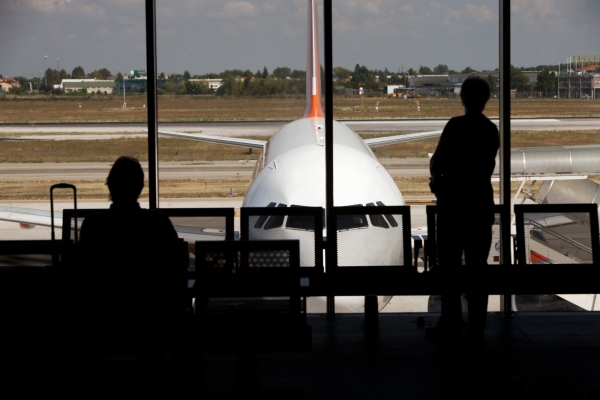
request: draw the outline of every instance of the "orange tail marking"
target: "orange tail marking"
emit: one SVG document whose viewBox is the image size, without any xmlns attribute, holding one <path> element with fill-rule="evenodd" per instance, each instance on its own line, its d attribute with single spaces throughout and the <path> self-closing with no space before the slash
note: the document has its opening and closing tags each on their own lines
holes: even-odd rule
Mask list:
<svg viewBox="0 0 600 400">
<path fill-rule="evenodd" d="M 318 36 L 318 25 L 316 0 L 309 0 L 308 9 L 308 35 L 307 58 L 306 83 L 306 94 L 307 106 L 303 117 L 324 118 L 324 113 L 321 104 L 321 94 L 320 71 L 319 55 Z"/>
<path fill-rule="evenodd" d="M 530 252 L 530 260 L 531 264 L 534 264 L 538 262 L 548 262 L 549 260 L 548 258 L 543 255 L 532 250 Z"/>
</svg>

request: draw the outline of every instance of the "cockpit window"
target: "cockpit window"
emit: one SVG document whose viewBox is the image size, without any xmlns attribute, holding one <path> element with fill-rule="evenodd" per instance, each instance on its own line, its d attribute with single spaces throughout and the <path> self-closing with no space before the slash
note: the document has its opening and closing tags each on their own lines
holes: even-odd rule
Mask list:
<svg viewBox="0 0 600 400">
<path fill-rule="evenodd" d="M 286 228 L 302 230 L 309 231 L 314 231 L 314 225 L 313 216 L 309 215 L 305 216 L 299 216 L 289 215 L 286 222 Z M 323 227 L 325 224 L 325 212 L 322 208 Z M 294 205 L 293 204 L 289 207 L 306 207 L 308 206 Z"/>
<path fill-rule="evenodd" d="M 389 228 L 389 225 L 381 214 L 368 214 L 369 217 L 372 225 L 376 227 L 379 227 L 387 229 Z M 375 203 L 367 203 L 366 206 L 369 207 L 375 207 Z"/>
<path fill-rule="evenodd" d="M 267 230 L 282 227 L 285 216 L 281 215 L 282 216 L 270 216 L 264 227 L 265 230 Z M 279 208 L 283 208 L 287 207 L 287 205 L 282 203 L 280 203 L 276 206 Z"/>
<path fill-rule="evenodd" d="M 356 215 L 339 215 L 337 218 L 337 229 L 338 231 L 354 229 L 363 228 L 368 228 L 368 223 L 365 214 L 360 214 Z M 353 205 L 350 207 L 362 207 L 362 204 L 358 204 L 357 205 Z"/>
<path fill-rule="evenodd" d="M 384 214 L 384 216 L 392 227 L 398 227 L 398 223 L 392 214 Z M 385 206 L 384 202 L 378 201 L 376 202 L 378 206 Z"/>
<path fill-rule="evenodd" d="M 265 222 L 269 217 L 268 215 L 261 215 L 257 220 L 254 226 L 254 228 L 258 229 L 262 228 L 262 227 Z M 275 207 L 277 203 L 273 202 L 272 202 L 267 205 L 268 208 L 273 207 Z"/>
</svg>

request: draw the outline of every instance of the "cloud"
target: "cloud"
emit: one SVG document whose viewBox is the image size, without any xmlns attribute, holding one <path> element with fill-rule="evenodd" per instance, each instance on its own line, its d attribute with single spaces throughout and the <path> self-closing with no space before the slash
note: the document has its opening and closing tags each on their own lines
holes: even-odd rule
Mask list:
<svg viewBox="0 0 600 400">
<path fill-rule="evenodd" d="M 100 27 L 94 30 L 93 33 L 95 36 L 100 37 L 106 37 L 110 36 L 110 32 L 106 26 L 100 26 Z"/>
<path fill-rule="evenodd" d="M 493 11 L 487 5 L 466 4 L 464 12 L 466 15 L 474 20 L 478 23 L 490 22 L 494 22 L 498 21 L 497 14 Z"/>
<path fill-rule="evenodd" d="M 46 14 L 50 16 L 52 15 L 68 13 L 76 17 L 85 17 L 97 19 L 106 17 L 104 8 L 97 4 L 82 0 L 9 0 L 8 6 L 14 11 L 26 12 L 31 11 Z"/>
<path fill-rule="evenodd" d="M 368 14 L 373 15 L 378 15 L 382 12 L 381 11 L 377 3 L 370 1 L 372 2 L 368 2 L 364 7 L 364 11 Z"/>
<path fill-rule="evenodd" d="M 230 1 L 225 4 L 221 10 L 212 13 L 212 18 L 227 19 L 238 19 L 248 17 L 256 17 L 259 13 L 257 6 L 247 1 Z"/>
</svg>

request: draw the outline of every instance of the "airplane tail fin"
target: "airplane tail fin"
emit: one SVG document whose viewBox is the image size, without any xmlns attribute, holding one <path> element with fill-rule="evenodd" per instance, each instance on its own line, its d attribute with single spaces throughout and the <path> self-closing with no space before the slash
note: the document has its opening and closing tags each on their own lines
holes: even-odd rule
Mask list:
<svg viewBox="0 0 600 400">
<path fill-rule="evenodd" d="M 305 111 L 304 117 L 323 118 L 324 114 L 321 104 L 321 91 L 320 74 L 318 29 L 317 8 L 316 0 L 309 0 L 308 11 L 308 35 L 307 58 L 306 83 L 306 91 L 307 107 Z"/>
</svg>

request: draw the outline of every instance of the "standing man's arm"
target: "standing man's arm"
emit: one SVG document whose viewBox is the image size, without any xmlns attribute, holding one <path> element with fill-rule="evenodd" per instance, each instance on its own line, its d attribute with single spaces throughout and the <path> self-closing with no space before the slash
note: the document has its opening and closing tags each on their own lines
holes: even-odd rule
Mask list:
<svg viewBox="0 0 600 400">
<path fill-rule="evenodd" d="M 445 126 L 435 151 L 430 160 L 430 183 L 429 183 L 432 193 L 437 194 L 441 186 L 444 174 L 448 167 L 449 159 L 451 154 L 450 141 L 449 137 L 452 126 L 452 119 Z"/>
</svg>

